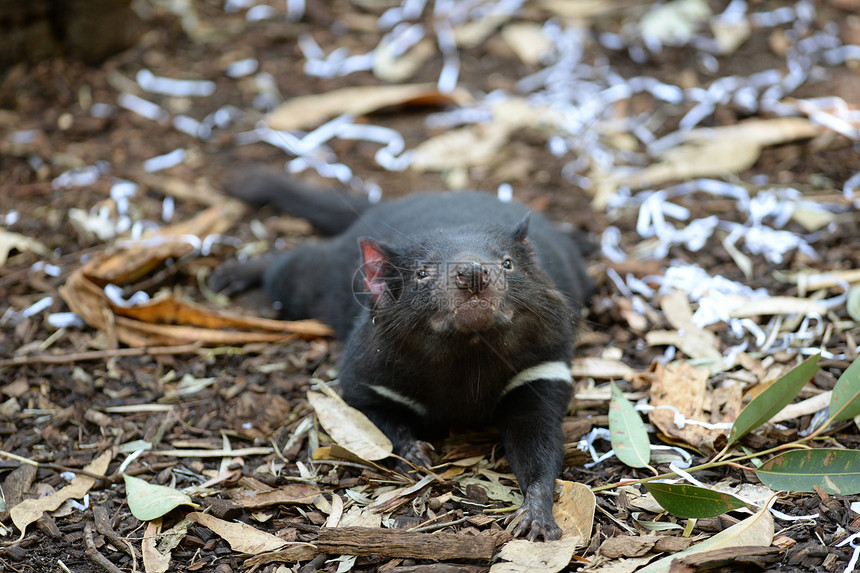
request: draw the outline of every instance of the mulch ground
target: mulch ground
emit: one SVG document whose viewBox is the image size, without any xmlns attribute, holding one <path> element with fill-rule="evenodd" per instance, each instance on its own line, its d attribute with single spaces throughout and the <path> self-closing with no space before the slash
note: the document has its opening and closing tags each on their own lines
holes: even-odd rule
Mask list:
<svg viewBox="0 0 860 573">
<path fill-rule="evenodd" d="M 0 70 L 0 228 L 37 241 L 42 245 L 0 243 L 0 254 L 10 252 L 0 271 L 0 462 L 5 508 L 0 514 L 0 571 L 144 570 L 141 548 L 147 525 L 130 514 L 121 472 L 178 489 L 198 487 L 194 500 L 218 518 L 247 523 L 290 542 L 318 543 L 336 497 L 349 509 L 363 506 L 388 488 L 409 484 L 392 472 L 355 462 L 314 461 L 314 451 L 330 443 L 315 422 L 306 395 L 314 380 L 336 381 L 340 346 L 330 338 L 296 338 L 280 343 L 221 344 L 216 347 L 130 351 L 112 329 L 53 325 L 48 317 L 70 310 L 59 291 L 77 268 L 138 228 L 154 228 L 184 221 L 226 200 L 219 190 L 234 169 L 256 163 L 278 168 L 293 157 L 272 145 L 236 143 L 264 117 L 261 93 L 280 101 L 348 86 L 380 84 L 369 70 L 331 79 L 307 75 L 298 39 L 310 34 L 326 53 L 341 45 L 357 55 L 373 50 L 383 35 L 374 24 L 392 2 L 332 2 L 324 9 L 311 3 L 301 21 L 286 22 L 283 2 L 272 2 L 275 18 L 249 23 L 246 9 L 227 13 L 221 1 L 190 1 L 184 15 L 169 10 L 167 2 L 145 3 L 144 32 L 132 47 L 95 66 L 60 57 Z M 606 271 L 647 279 L 688 263 L 775 296 L 807 296 L 784 277 L 798 271 L 828 272 L 860 268 L 860 231 L 854 206 L 843 197 L 842 187 L 860 168 L 860 142 L 831 130 L 818 136 L 764 147 L 754 164 L 722 178 L 731 183 L 762 182 L 800 190 L 803 199 L 834 206 L 828 224 L 811 232 L 792 220 L 786 230 L 810 240 L 818 258 L 791 249 L 780 262 L 749 252 L 751 272 L 745 275 L 717 232 L 695 251 L 678 242 L 659 258 L 612 262 L 598 247 L 589 259 L 598 290 L 589 303 L 578 355 L 619 359 L 641 375 L 621 384 L 625 390 L 644 397 L 650 364 L 665 357 L 666 347 L 645 344 L 648 331 L 669 328 L 656 299 L 622 292 Z M 592 209 L 593 191 L 564 172 L 572 156 L 556 157 L 540 127 L 526 126 L 513 130 L 493 163 L 463 170 L 390 172 L 376 162 L 377 142 L 333 139 L 328 160 L 351 168 L 355 185 L 376 184 L 388 198 L 465 181 L 467 187 L 492 190 L 509 183 L 517 200 L 585 232 L 597 246 L 608 226 L 618 227 L 620 247 L 630 254 L 651 244 L 637 232 L 637 206 Z M 724 570 L 843 571 L 853 551 L 835 543 L 860 529 L 860 516 L 850 508 L 856 497 L 792 492 L 777 500 L 783 513 L 818 517 L 777 523 L 778 551 L 751 557 Z M 719 71 L 710 71 L 692 46 L 667 47 L 644 62 L 595 42 L 588 43 L 583 62 L 608 62 L 622 77 L 649 76 L 671 85 L 706 88 L 719 78 L 787 67 L 781 43 L 792 25 L 756 29 L 734 54 L 719 57 Z M 491 535 L 496 545 L 508 540 L 504 509 L 516 501 L 516 484 L 508 475 L 498 479 L 498 491 L 460 483 L 452 476 L 421 489 L 385 515 L 385 527 Z M 572 446 L 593 427 L 606 427 L 607 402 L 591 398 L 606 380 L 581 379 L 581 398 L 565 423 L 569 452 L 562 478 L 594 487 L 651 475 L 611 459 L 586 469 L 587 456 Z M 542 68 L 524 63 L 496 32 L 475 46 L 460 49 L 459 85 L 479 94 L 517 91 L 517 81 Z M 200 523 L 186 523 L 187 532 L 172 550 L 169 571 L 242 571 L 255 563 Z M 236 251 L 223 243 L 208 254 L 179 259 L 171 268 L 136 278 L 123 292 L 130 296 L 144 279 L 149 293 L 170 292 L 222 311 L 203 288 L 205 274 Z M 819 319 L 805 345 L 829 351 L 809 391 L 827 391 L 856 354 L 858 328 L 843 304 Z M 598 496 L 593 529 L 569 571 L 606 557 L 597 551 L 607 539 L 646 533 L 637 520 L 654 520 L 655 514 L 632 506 L 626 492 Z M 58 491 L 105 450 L 114 453 L 105 478 L 95 482 L 86 499 L 43 515 L 23 532 L 13 526 L 9 512 L 18 502 Z M 227 231 L 250 251 L 298 244 L 313 233 L 306 225 L 266 208 L 243 213 Z M 452 127 L 426 127 L 438 106 L 392 106 L 358 121 L 397 130 L 409 150 Z M 427 559 L 385 553 L 360 555 L 351 564 L 356 571 L 487 571 L 487 560 Z M 203 122 L 232 108 L 236 115 L 202 140 L 117 104 L 126 91 L 152 100 L 173 117 L 184 114 Z M 860 71 L 854 62 L 822 67 L 791 96 L 801 98 L 840 96 L 857 108 Z M 491 434 L 459 436 L 437 446 L 440 458 L 452 460 L 481 456 L 480 468 L 488 484 L 509 470 Z M 641 93 L 617 105 L 618 116 L 655 115 L 654 135 L 673 133 L 692 102 L 668 105 Z M 818 13 L 808 34 L 835 26 L 844 44 L 860 44 L 860 26 L 854 1 L 815 2 Z M 194 98 L 147 94 L 134 81 L 142 67 L 164 77 L 213 80 L 212 95 Z M 242 496 L 298 483 L 313 484 L 326 498 L 316 503 L 285 503 L 252 510 L 234 501 Z M 742 224 L 747 215 L 728 197 L 694 192 L 672 200 L 689 211 L 688 221 L 712 215 Z M 259 571 L 337 571 L 340 544 L 329 539 L 329 551 L 316 557 L 257 564 Z M 635 19 L 635 9 L 620 6 L 583 19 L 585 34 L 619 33 Z M 749 438 L 747 447 L 763 449 L 791 440 L 812 421 L 807 415 Z M 718 127 L 769 115 L 719 103 L 701 126 Z M 702 482 L 756 483 L 755 474 L 732 467 L 697 474 Z M 853 423 L 840 426 L 819 444 L 856 449 L 860 434 Z M 229 306 L 248 315 L 276 316 L 259 293 L 250 293 Z M 184 148 L 185 161 L 160 173 L 145 172 L 144 161 Z M 744 516 L 731 514 L 697 521 L 692 536 L 717 533 Z M 56 178 L 72 169 L 100 166 L 102 170 L 84 185 L 58 186 Z M 445 62 L 437 51 L 408 81 L 435 83 Z M 266 76 L 227 77 L 228 64 L 253 57 Z M 783 351 L 755 356 L 767 366 L 789 364 L 800 343 L 791 343 Z M 544 23 L 552 14 L 539 2 L 525 4 L 520 21 Z M 118 178 L 138 184 L 127 205 L 110 194 Z M 740 343 L 725 323 L 710 325 L 726 350 Z M 189 508 L 181 506 L 163 518 L 164 530 L 182 521 Z M 128 224 L 99 235 L 92 218 L 116 223 L 127 217 Z M 781 2 L 753 2 L 757 12 L 795 5 Z M 176 455 L 191 449 L 217 452 L 212 457 Z M 632 156 L 644 157 L 642 142 L 628 142 Z M 30 315 L 23 311 L 48 297 L 44 307 Z M 278 452 L 229 454 L 249 447 Z M 333 182 L 304 173 L 315 185 Z M 717 386 L 729 377 L 723 372 L 710 382 Z M 145 443 L 147 451 L 123 465 Z M 111 106 L 94 114 L 93 103 Z M 76 211 L 91 225 L 74 222 Z M 428 13 L 417 20 L 431 26 Z"/>
</svg>

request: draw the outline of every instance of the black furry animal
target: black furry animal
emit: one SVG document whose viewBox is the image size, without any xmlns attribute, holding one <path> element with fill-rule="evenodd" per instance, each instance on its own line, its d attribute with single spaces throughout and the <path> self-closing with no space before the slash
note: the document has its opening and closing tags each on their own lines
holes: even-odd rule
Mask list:
<svg viewBox="0 0 860 573">
<path fill-rule="evenodd" d="M 398 454 L 418 464 L 429 465 L 429 444 L 421 440 L 445 435 L 448 430 L 493 425 L 499 429 L 507 457 L 525 496 L 516 535 L 556 540 L 562 533 L 552 517 L 553 484 L 563 464 L 562 420 L 572 395 L 570 365 L 575 326 L 582 302 L 592 289 L 577 242 L 522 206 L 476 192 L 418 194 L 374 205 L 350 195 L 306 187 L 284 175 L 258 174 L 230 185 L 230 193 L 253 203 L 273 203 L 282 210 L 308 218 L 315 227 L 336 236 L 246 263 L 227 263 L 216 270 L 210 282 L 214 289 L 233 293 L 261 283 L 288 319 L 316 318 L 332 326 L 345 345 L 339 380 L 345 400 L 362 411 L 391 439 Z"/>
</svg>

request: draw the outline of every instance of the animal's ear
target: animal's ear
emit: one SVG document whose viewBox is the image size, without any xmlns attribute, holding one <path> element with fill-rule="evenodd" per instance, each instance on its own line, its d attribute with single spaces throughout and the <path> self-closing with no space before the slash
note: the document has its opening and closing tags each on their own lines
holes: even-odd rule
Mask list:
<svg viewBox="0 0 860 573">
<path fill-rule="evenodd" d="M 524 242 L 527 238 L 529 225 L 531 214 L 529 211 L 524 217 L 512 230 L 511 234 L 513 239 L 518 242 Z"/>
<path fill-rule="evenodd" d="M 363 262 L 362 269 L 364 276 L 363 283 L 365 291 L 370 293 L 371 300 L 374 306 L 385 300 L 388 292 L 388 286 L 385 280 L 386 271 L 390 266 L 386 247 L 372 239 L 362 237 L 359 241 Z"/>
</svg>

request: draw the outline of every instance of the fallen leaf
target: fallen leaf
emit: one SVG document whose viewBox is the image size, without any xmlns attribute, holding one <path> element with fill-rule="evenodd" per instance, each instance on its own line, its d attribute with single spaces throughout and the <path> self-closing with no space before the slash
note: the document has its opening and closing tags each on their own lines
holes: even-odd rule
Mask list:
<svg viewBox="0 0 860 573">
<path fill-rule="evenodd" d="M 538 65 L 541 61 L 541 56 L 549 52 L 552 48 L 552 44 L 540 24 L 533 22 L 517 22 L 505 26 L 501 32 L 501 37 L 505 42 L 526 65 Z"/>
<path fill-rule="evenodd" d="M 373 461 L 383 459 L 389 456 L 393 450 L 391 442 L 363 413 L 345 403 L 342 399 L 335 398 L 315 392 L 309 391 L 307 395 L 309 402 L 314 409 L 321 424 L 328 434 L 337 444 L 362 458 Z"/>
<path fill-rule="evenodd" d="M 587 357 L 575 359 L 572 364 L 572 374 L 574 378 L 587 378 L 608 379 L 619 380 L 617 379 L 631 380 L 636 371 L 632 368 L 619 360 L 606 359 L 602 358 Z"/>
<path fill-rule="evenodd" d="M 313 337 L 330 335 L 331 330 L 317 321 L 281 321 L 241 316 L 210 310 L 198 305 L 177 299 L 171 294 L 166 294 L 143 304 L 128 308 L 113 304 L 102 289 L 106 284 L 127 285 L 150 275 L 170 260 L 179 259 L 194 252 L 194 236 L 200 241 L 210 234 L 224 232 L 243 211 L 245 207 L 232 199 L 207 209 L 191 219 L 162 229 L 158 234 L 141 240 L 121 243 L 95 256 L 83 266 L 73 271 L 59 292 L 72 311 L 92 327 L 102 330 L 113 330 L 118 340 L 130 346 L 180 345 L 198 342 L 205 345 L 238 345 L 253 342 L 280 342 L 297 335 Z"/>
<path fill-rule="evenodd" d="M 310 504 L 314 502 L 318 496 L 322 495 L 322 491 L 313 486 L 305 484 L 289 484 L 270 491 L 253 493 L 236 497 L 232 501 L 243 508 L 250 509 L 257 509 L 284 504 Z"/>
<path fill-rule="evenodd" d="M 712 537 L 685 550 L 672 554 L 653 563 L 640 570 L 639 573 L 669 573 L 673 561 L 685 556 L 723 548 L 747 546 L 769 546 L 773 540 L 774 532 L 774 521 L 769 509 L 775 499 L 775 495 L 762 509 L 752 516 L 718 533 Z"/>
<path fill-rule="evenodd" d="M 188 520 L 199 524 L 209 529 L 225 540 L 235 552 L 255 555 L 283 548 L 288 542 L 276 536 L 260 530 L 241 522 L 230 522 L 219 519 L 211 515 L 198 512 L 193 512 L 187 515 Z"/>
<path fill-rule="evenodd" d="M 806 315 L 813 314 L 826 315 L 827 311 L 826 307 L 814 300 L 801 298 L 782 296 L 775 296 L 762 299 L 749 300 L 733 309 L 730 313 L 730 318 L 745 318 L 757 316 L 784 314 L 799 314 Z"/>
<path fill-rule="evenodd" d="M 81 499 L 96 483 L 97 479 L 83 475 L 76 475 L 70 484 L 51 495 L 35 499 L 26 499 L 11 509 L 10 514 L 13 523 L 21 532 L 21 538 L 23 538 L 27 526 L 40 518 L 43 513 L 57 510 L 67 499 Z M 87 473 L 104 476 L 112 457 L 111 450 L 107 450 L 84 468 Z"/>
<path fill-rule="evenodd" d="M 693 129 L 680 134 L 680 143 L 660 154 L 658 161 L 634 173 L 595 177 L 597 184 L 593 207 L 597 210 L 603 210 L 608 204 L 610 198 L 620 186 L 624 186 L 633 189 L 658 186 L 671 181 L 683 181 L 700 177 L 724 176 L 751 168 L 757 161 L 763 147 L 816 136 L 825 129 L 805 118 L 784 117 L 780 118 L 747 121 L 721 127 Z"/>
<path fill-rule="evenodd" d="M 626 465 L 636 468 L 648 467 L 650 460 L 650 441 L 643 421 L 631 402 L 625 398 L 615 383 L 610 382 L 611 396 L 609 407 L 609 428 L 611 445 L 618 459 Z"/>
<path fill-rule="evenodd" d="M 396 56 L 393 50 L 394 46 L 389 43 L 380 43 L 374 51 L 373 72 L 376 77 L 386 82 L 393 83 L 402 83 L 409 79 L 428 61 L 436 54 L 436 45 L 430 38 L 424 38 L 404 54 Z"/>
<path fill-rule="evenodd" d="M 673 340 L 672 344 L 676 346 L 689 357 L 707 361 L 714 364 L 717 369 L 722 365 L 722 354 L 718 349 L 720 342 L 715 333 L 698 327 L 692 320 L 693 314 L 686 293 L 678 290 L 662 298 L 661 307 L 667 320 L 678 332 L 674 333 L 663 331 L 651 331 L 646 334 L 646 342 L 650 345 L 666 344 L 666 340 Z"/>
<path fill-rule="evenodd" d="M 16 233 L 0 229 L 0 268 L 5 264 L 11 251 L 16 250 L 22 252 L 32 252 L 41 256 L 47 255 L 48 251 L 44 244 L 32 238 Z"/>
<path fill-rule="evenodd" d="M 516 539 L 505 544 L 499 552 L 497 557 L 500 561 L 490 567 L 490 573 L 554 573 L 562 570 L 569 564 L 575 550 L 583 541 L 577 532 L 571 532 L 564 535 L 558 540 L 539 543 Z"/>
<path fill-rule="evenodd" d="M 695 366 L 683 361 L 676 361 L 664 366 L 658 363 L 654 368 L 655 377 L 652 381 L 650 404 L 655 408 L 649 412 L 649 419 L 663 434 L 671 439 L 683 442 L 704 453 L 713 453 L 715 449 L 714 443 L 720 436 L 728 433 L 727 429 L 712 429 L 696 423 L 696 421 L 713 423 L 722 422 L 730 424 L 735 419 L 714 418 L 706 414 L 705 405 L 707 398 L 707 381 L 710 375 L 709 369 Z M 676 413 L 683 415 L 685 421 L 681 424 L 677 424 Z"/>
<path fill-rule="evenodd" d="M 161 529 L 162 523 L 160 518 L 148 522 L 142 541 L 142 556 L 145 573 L 165 573 L 169 570 L 171 557 L 170 552 L 163 553 L 157 549 L 156 543 L 161 533 Z"/>
<path fill-rule="evenodd" d="M 564 533 L 575 532 L 580 540 L 584 542 L 591 539 L 592 530 L 596 505 L 596 498 L 592 490 L 583 484 L 562 480 L 555 480 L 555 490 L 558 500 L 553 507 L 553 516 Z"/>
<path fill-rule="evenodd" d="M 173 488 L 149 483 L 142 479 L 127 474 L 123 474 L 126 490 L 127 503 L 132 514 L 141 521 L 150 521 L 161 517 L 181 505 L 188 505 L 195 508 L 200 507 L 193 502 L 189 496 Z"/>
<path fill-rule="evenodd" d="M 296 97 L 284 103 L 267 116 L 266 120 L 271 129 L 282 130 L 312 129 L 328 119 L 344 114 L 360 116 L 388 107 L 399 105 L 461 105 L 472 99 L 466 90 L 459 88 L 448 94 L 441 94 L 435 84 L 401 84 L 397 85 L 349 87 L 318 94 Z"/>
</svg>

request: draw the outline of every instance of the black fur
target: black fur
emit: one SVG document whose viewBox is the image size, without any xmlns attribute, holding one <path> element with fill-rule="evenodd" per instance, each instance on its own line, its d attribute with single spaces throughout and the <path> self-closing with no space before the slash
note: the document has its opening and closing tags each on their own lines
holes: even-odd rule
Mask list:
<svg viewBox="0 0 860 573">
<path fill-rule="evenodd" d="M 307 212 L 309 196 L 316 224 L 333 212 L 328 228 L 340 234 L 255 263 L 221 265 L 211 281 L 213 288 L 239 290 L 262 276 L 262 285 L 288 318 L 317 318 L 332 326 L 345 345 L 340 377 L 344 398 L 367 415 L 392 439 L 396 452 L 416 463 L 429 464 L 428 449 L 421 440 L 445 435 L 449 429 L 494 425 L 500 430 L 506 454 L 526 497 L 516 534 L 555 540 L 562 533 L 551 516 L 553 483 L 562 466 L 563 446 L 561 423 L 572 395 L 570 380 L 535 379 L 504 394 L 507 384 L 520 372 L 545 363 L 570 364 L 575 325 L 581 304 L 592 288 L 577 243 L 538 215 L 530 215 L 522 205 L 500 202 L 489 195 L 475 192 L 419 194 L 369 207 L 345 229 L 336 229 L 347 221 L 340 196 L 323 191 L 311 196 L 302 187 L 299 201 Z M 295 189 L 283 178 L 280 198 L 272 201 L 287 210 Z M 238 195 L 265 195 L 258 188 Z"/>
</svg>

